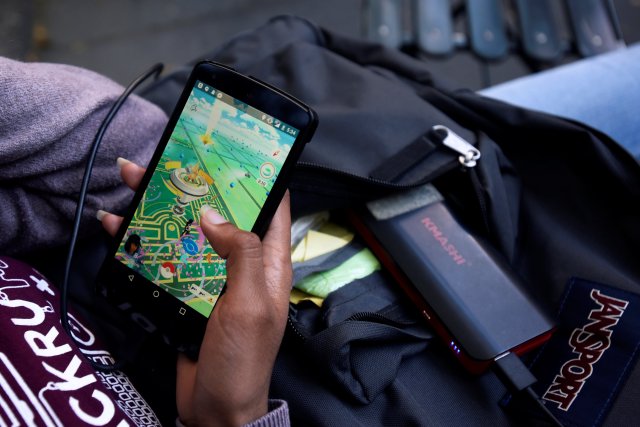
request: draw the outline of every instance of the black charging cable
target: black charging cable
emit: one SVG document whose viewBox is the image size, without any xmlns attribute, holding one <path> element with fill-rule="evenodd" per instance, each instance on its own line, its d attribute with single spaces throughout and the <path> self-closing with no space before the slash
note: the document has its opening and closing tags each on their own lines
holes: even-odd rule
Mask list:
<svg viewBox="0 0 640 427">
<path fill-rule="evenodd" d="M 545 415 L 548 420 L 553 426 L 562 427 L 562 424 L 546 406 L 543 401 L 531 387 L 537 380 L 516 354 L 508 352 L 495 358 L 493 366 L 495 372 L 498 377 L 512 394 L 515 395 L 523 392 L 534 401 L 537 406 Z"/>
<path fill-rule="evenodd" d="M 71 330 L 68 313 L 68 285 L 71 267 L 77 240 L 88 187 L 91 175 L 98 149 L 111 122 L 131 93 L 142 83 L 152 76 L 158 77 L 163 68 L 163 64 L 158 63 L 139 76 L 129 84 L 110 109 L 100 126 L 93 140 L 88 157 L 79 195 L 73 223 L 73 228 L 71 236 L 65 265 L 63 281 L 60 288 L 60 316 L 62 327 L 71 339 L 77 344 L 78 341 Z M 114 364 L 109 365 L 101 363 L 86 357 L 94 369 L 107 372 L 120 370 L 123 363 L 117 360 Z"/>
</svg>

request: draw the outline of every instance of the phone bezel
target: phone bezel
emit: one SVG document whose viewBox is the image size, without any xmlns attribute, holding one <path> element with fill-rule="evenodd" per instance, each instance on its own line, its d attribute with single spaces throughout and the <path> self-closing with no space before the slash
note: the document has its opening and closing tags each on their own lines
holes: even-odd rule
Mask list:
<svg viewBox="0 0 640 427">
<path fill-rule="evenodd" d="M 138 188 L 109 250 L 98 276 L 97 284 L 100 292 L 122 309 L 130 312 L 131 317 L 150 331 L 160 331 L 167 342 L 195 358 L 209 318 L 194 310 L 115 258 L 115 254 L 125 234 L 170 138 L 192 90 L 198 80 L 228 95 L 296 128 L 299 132 L 251 231 L 262 238 L 285 192 L 293 169 L 306 143 L 310 140 L 317 125 L 317 116 L 313 110 L 295 98 L 253 77 L 244 75 L 224 65 L 208 61 L 196 64 L 174 109 Z M 132 274 L 135 279 L 127 281 Z"/>
</svg>

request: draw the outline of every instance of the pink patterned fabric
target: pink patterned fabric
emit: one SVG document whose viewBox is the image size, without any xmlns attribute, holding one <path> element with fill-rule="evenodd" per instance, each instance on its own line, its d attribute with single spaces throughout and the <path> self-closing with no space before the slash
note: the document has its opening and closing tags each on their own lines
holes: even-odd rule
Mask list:
<svg viewBox="0 0 640 427">
<path fill-rule="evenodd" d="M 22 262 L 6 257 L 0 258 L 0 420 L 9 425 L 78 426 L 146 426 L 159 425 L 156 416 L 125 375 L 119 372 L 111 373 L 96 372 L 85 358 L 111 364 L 111 356 L 103 348 L 98 338 L 87 328 L 79 317 L 71 312 L 70 317 L 73 332 L 80 347 L 67 336 L 60 324 L 58 291 L 38 272 Z"/>
</svg>

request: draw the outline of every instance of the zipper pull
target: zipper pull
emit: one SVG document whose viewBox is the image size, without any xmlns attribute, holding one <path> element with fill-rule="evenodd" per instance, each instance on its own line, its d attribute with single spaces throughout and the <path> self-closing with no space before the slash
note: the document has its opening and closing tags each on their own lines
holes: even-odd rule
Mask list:
<svg viewBox="0 0 640 427">
<path fill-rule="evenodd" d="M 481 152 L 470 143 L 445 126 L 441 125 L 436 125 L 431 128 L 433 132 L 441 143 L 460 154 L 459 161 L 463 166 L 471 168 L 477 164 L 477 160 L 481 157 Z"/>
</svg>

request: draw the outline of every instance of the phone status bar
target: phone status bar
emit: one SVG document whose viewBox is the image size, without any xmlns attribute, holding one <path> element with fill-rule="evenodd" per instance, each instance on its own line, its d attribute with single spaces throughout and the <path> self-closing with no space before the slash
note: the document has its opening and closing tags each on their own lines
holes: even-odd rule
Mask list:
<svg viewBox="0 0 640 427">
<path fill-rule="evenodd" d="M 293 137 L 297 137 L 298 129 L 292 127 L 276 118 L 269 115 L 241 101 L 198 80 L 196 83 L 195 87 L 201 91 L 212 96 L 218 100 L 227 104 L 257 119 L 265 124 Z"/>
</svg>

